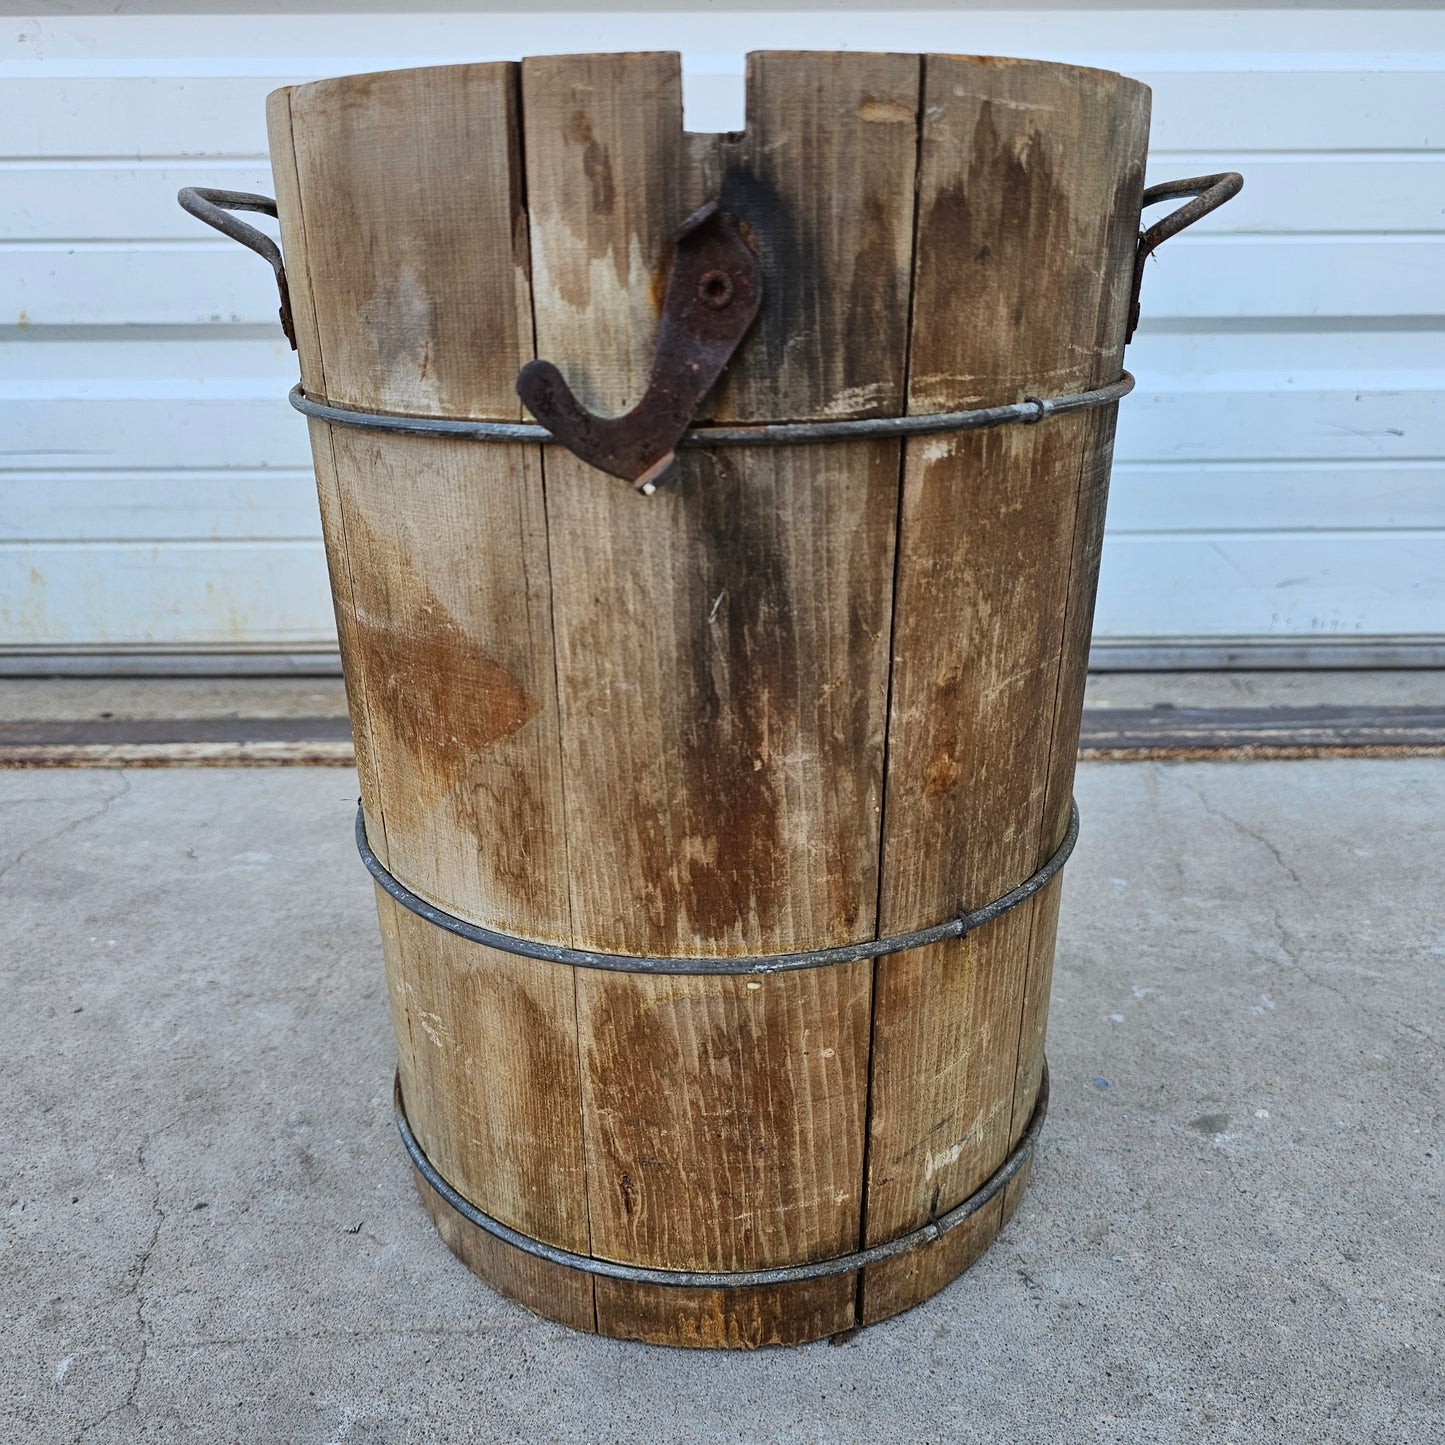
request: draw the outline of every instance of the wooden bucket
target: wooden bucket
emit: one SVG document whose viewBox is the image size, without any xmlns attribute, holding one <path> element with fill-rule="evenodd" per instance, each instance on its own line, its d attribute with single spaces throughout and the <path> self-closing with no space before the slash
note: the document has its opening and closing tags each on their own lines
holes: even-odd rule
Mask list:
<svg viewBox="0 0 1445 1445">
<path fill-rule="evenodd" d="M 763 309 L 704 407 L 712 423 L 895 418 L 1087 393 L 1120 378 L 1142 194 L 1149 91 L 1113 73 L 1052 64 L 933 55 L 765 53 L 750 56 L 744 133 L 686 134 L 676 54 L 572 56 L 347 77 L 278 90 L 268 103 L 273 168 L 339 628 L 399 1053 L 398 1103 L 423 1202 L 452 1251 L 504 1294 L 580 1329 L 679 1345 L 746 1346 L 814 1339 L 884 1318 L 933 1294 L 981 1254 L 1017 1206 L 1042 1108 L 1043 1045 L 1060 882 L 1039 873 L 1065 842 L 1117 397 L 1058 416 L 1032 403 L 995 428 L 692 448 L 650 498 L 532 434 L 405 434 L 333 410 L 520 424 L 516 376 L 534 356 L 554 359 L 588 407 L 618 414 L 645 394 L 674 228 L 706 200 L 741 218 L 762 269 Z M 957 920 L 1033 878 L 1036 892 L 965 934 Z"/>
</svg>

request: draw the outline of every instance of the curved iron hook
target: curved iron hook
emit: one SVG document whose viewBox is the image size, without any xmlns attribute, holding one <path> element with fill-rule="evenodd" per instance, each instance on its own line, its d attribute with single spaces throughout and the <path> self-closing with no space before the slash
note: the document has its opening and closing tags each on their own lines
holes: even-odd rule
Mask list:
<svg viewBox="0 0 1445 1445">
<path fill-rule="evenodd" d="M 553 437 L 590 465 L 630 481 L 644 494 L 651 494 L 674 466 L 676 448 L 703 401 L 758 314 L 762 290 L 761 267 L 741 222 L 709 202 L 677 230 L 651 373 L 642 399 L 625 415 L 602 418 L 584 407 L 553 362 L 536 359 L 520 369 L 515 387 L 525 405 Z"/>
</svg>

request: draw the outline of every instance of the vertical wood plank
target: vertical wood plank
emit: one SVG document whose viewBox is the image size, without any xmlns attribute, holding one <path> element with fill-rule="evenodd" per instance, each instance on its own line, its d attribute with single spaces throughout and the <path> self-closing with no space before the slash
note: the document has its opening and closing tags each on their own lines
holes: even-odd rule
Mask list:
<svg viewBox="0 0 1445 1445">
<path fill-rule="evenodd" d="M 870 936 L 875 925 L 877 848 L 898 446 L 885 444 L 685 454 L 678 479 L 647 500 L 555 449 L 545 456 L 576 940 L 586 946 L 637 953 L 731 953 L 798 948 Z M 893 281 L 877 258 L 908 250 L 918 66 L 892 57 L 791 57 L 751 99 L 746 143 L 683 136 L 675 55 L 527 60 L 523 96 L 538 354 L 556 361 L 585 397 L 615 409 L 636 399 L 650 362 L 670 231 L 714 189 L 754 230 L 764 262 L 765 307 L 827 315 L 791 346 L 785 412 L 809 416 L 874 408 L 887 389 L 864 387 L 840 358 L 847 301 L 830 292 L 826 305 L 779 236 L 816 229 L 831 206 L 847 212 L 856 197 L 819 194 L 815 176 L 859 176 L 877 245 L 853 248 L 830 280 L 856 292 L 860 264 L 885 295 Z M 870 979 L 866 964 L 759 980 L 578 975 L 594 1252 L 676 1268 L 734 1268 L 845 1251 L 857 1243 Z M 765 1343 L 850 1327 L 855 1282 L 849 1277 L 774 1291 L 660 1291 L 598 1281 L 598 1327 L 605 1332 L 698 1343 Z M 906 146 L 861 146 L 849 124 L 830 125 L 841 95 L 867 92 L 874 65 L 885 101 L 899 69 L 908 71 Z M 780 343 L 755 329 L 733 364 L 761 378 Z M 864 367 L 902 382 L 902 353 L 884 335 L 873 340 Z M 779 398 L 756 381 L 732 401 L 753 416 L 778 415 Z M 768 184 L 743 184 L 746 147 L 768 158 Z"/>
<path fill-rule="evenodd" d="M 1081 475 L 1062 654 L 1044 802 L 1045 836 L 1061 836 L 1067 826 L 1076 770 L 1089 641 L 1091 637 L 1117 413 L 1113 408 L 1093 414 Z M 1062 879 L 1058 879 L 1041 895 L 1023 1007 L 1010 1136 L 1011 1143 L 1022 1134 L 1033 1111 L 1041 1080 Z M 1120 226 L 1110 238 L 1114 250 L 1109 274 L 1118 275 L 1132 263 L 1132 236 Z M 1012 1216 L 1028 1177 L 1022 1172 L 1008 1187 L 1003 1204 L 1004 1220 Z M 1119 318 L 1128 302 L 1117 292 L 1106 300 L 1105 314 Z M 1100 368 L 1106 375 L 1111 360 L 1122 365 L 1122 340 L 1113 358 L 1105 358 Z"/>
<path fill-rule="evenodd" d="M 706 197 L 697 190 L 684 159 L 680 57 L 671 51 L 528 58 L 521 66 L 528 218 L 533 266 L 538 354 L 559 364 L 582 404 L 606 414 L 626 412 L 641 398 L 651 368 L 672 232 Z"/>
<path fill-rule="evenodd" d="M 1129 285 L 1142 182 L 1139 158 L 1147 141 L 1149 88 L 1114 72 L 1020 60 L 932 55 L 926 57 L 913 329 L 909 360 L 909 409 L 923 411 L 1001 402 L 1083 388 L 1117 375 L 1123 343 L 1123 292 Z"/>
<path fill-rule="evenodd" d="M 510 62 L 411 69 L 317 81 L 291 89 L 297 163 L 306 212 L 316 323 L 333 402 L 373 409 L 440 415 L 510 418 L 521 414 L 513 386 L 518 368 L 532 357 L 527 248 L 517 148 L 516 66 Z"/>
<path fill-rule="evenodd" d="M 367 823 L 373 846 L 403 882 L 449 911 L 504 930 L 559 940 L 570 937 L 545 511 L 537 450 L 317 427 L 313 434 L 338 597 L 344 664 L 372 761 Z M 293 178 L 278 197 L 292 275 L 304 271 L 313 303 L 302 331 L 317 362 L 307 388 L 361 408 L 507 418 L 518 414 L 513 378 L 532 350 L 515 65 L 481 65 L 355 77 L 292 88 L 289 109 Z M 588 1241 L 576 1043 L 575 988 L 570 969 L 469 946 L 378 897 L 404 1089 L 417 1137 L 445 1175 L 483 1209 L 539 1237 L 585 1251 Z M 489 1239 L 432 1198 L 427 1204 L 452 1247 L 475 1268 L 531 1306 L 591 1327 L 591 1279 L 537 1263 Z"/>
<path fill-rule="evenodd" d="M 581 1253 L 589 1251 L 581 1134 L 572 970 L 490 950 L 443 931 L 403 909 L 378 888 L 376 894 L 398 1059 L 398 1075 L 409 1124 L 431 1163 L 464 1197 L 497 1219 L 540 1240 Z M 450 1249 L 503 1294 L 587 1331 L 596 1324 L 591 1278 L 580 1272 L 536 1258 L 498 1240 L 457 1214 L 417 1175 L 419 1196 Z"/>
<path fill-rule="evenodd" d="M 303 212 L 300 194 L 291 111 L 291 86 L 270 93 L 266 108 L 273 177 L 302 384 L 310 392 L 326 396 L 326 379 L 315 315 Z M 309 429 L 333 606 L 342 658 L 355 656 L 355 601 L 330 429 L 326 422 L 310 421 Z M 384 864 L 387 860 L 367 702 L 363 686 L 353 668 L 343 669 L 363 807 L 367 816 L 368 832 Z"/>
<path fill-rule="evenodd" d="M 331 445 L 343 496 L 355 611 L 348 667 L 365 688 L 390 868 L 414 890 L 452 912 L 488 926 L 552 940 L 566 940 L 569 928 L 546 529 L 536 448 L 377 435 L 335 427 Z"/>
<path fill-rule="evenodd" d="M 746 218 L 762 262 L 765 302 L 752 334 L 717 389 L 711 413 L 721 419 L 765 420 L 892 415 L 903 410 L 921 61 L 917 55 L 802 51 L 751 53 L 747 59 L 746 130 L 738 137 L 719 137 L 708 159 L 723 207 Z"/>
<path fill-rule="evenodd" d="M 1027 877 L 1056 847 L 1068 817 L 1049 781 L 1082 675 L 1088 635 L 1067 620 L 1078 615 L 1080 482 L 1099 432 L 1093 413 L 909 444 L 906 455 L 886 793 L 881 926 L 888 931 L 922 925 L 960 906 L 975 907 Z M 1122 290 L 1128 283 L 1126 244 L 1137 223 L 1147 122 L 1146 88 L 1104 71 L 931 55 L 926 61 L 908 405 L 915 412 L 983 405 L 1085 388 L 1116 377 L 1122 345 Z M 965 1198 L 999 1166 L 1027 1119 L 1018 1067 L 1030 996 L 1036 1009 L 1051 949 L 1053 899 L 1042 895 L 965 940 L 877 965 L 866 1235 L 872 1242 L 917 1226 Z M 1002 1198 L 956 1233 L 910 1259 L 869 1270 L 863 1294 L 866 1321 L 894 1313 L 941 1287 L 998 1230 Z"/>
<path fill-rule="evenodd" d="M 538 967 L 534 960 L 490 949 L 445 931 L 407 911 L 378 889 L 377 903 L 386 954 L 402 1096 L 411 1128 L 433 1165 L 452 1186 L 487 1213 L 545 1242 L 585 1254 L 588 1246 L 587 1222 L 570 1204 L 584 1189 L 572 979 L 570 969 Z"/>
<path fill-rule="evenodd" d="M 569 934 L 545 516 L 537 449 L 396 436 L 335 427 L 328 451 L 350 589 L 346 668 L 362 697 L 376 774 L 377 810 L 390 867 L 413 889 L 453 911 L 489 925 L 558 939 Z M 328 80 L 292 88 L 290 105 L 301 220 L 323 380 L 331 396 L 363 407 L 514 416 L 514 376 L 531 351 L 515 66 L 481 64 Z"/>
<path fill-rule="evenodd" d="M 874 924 L 892 535 L 897 482 L 896 443 L 686 454 L 677 480 L 654 497 L 641 500 L 570 457 L 547 456 L 554 569 L 559 577 L 557 619 L 574 915 L 579 944 L 611 951 L 733 953 L 804 948 L 871 936 Z"/>
</svg>

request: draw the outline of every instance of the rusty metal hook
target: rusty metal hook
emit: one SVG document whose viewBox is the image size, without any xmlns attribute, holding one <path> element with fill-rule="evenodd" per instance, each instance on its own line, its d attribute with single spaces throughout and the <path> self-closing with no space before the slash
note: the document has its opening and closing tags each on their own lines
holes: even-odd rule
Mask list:
<svg viewBox="0 0 1445 1445">
<path fill-rule="evenodd" d="M 281 250 L 274 240 L 261 231 L 229 214 L 232 210 L 250 211 L 277 217 L 277 207 L 274 199 L 259 194 L 190 187 L 184 187 L 177 193 L 178 204 L 191 215 L 262 256 L 274 269 L 280 300 L 280 322 L 291 348 L 297 349 L 287 281 Z"/>
<path fill-rule="evenodd" d="M 693 420 L 701 402 L 716 381 L 756 317 L 762 299 L 761 267 L 741 222 L 709 202 L 677 229 L 654 359 L 644 397 L 628 412 L 618 417 L 601 417 L 584 408 L 554 363 L 534 359 L 520 370 L 515 387 L 524 404 L 553 437 L 590 465 L 634 483 L 643 494 L 651 494 L 675 465 L 675 448 Z"/>
<path fill-rule="evenodd" d="M 1142 209 L 1167 200 L 1191 197 L 1190 202 L 1141 232 L 1137 244 L 1126 343 L 1132 339 L 1140 318 L 1140 296 L 1145 261 L 1159 245 L 1233 198 L 1243 187 L 1243 177 L 1238 173 L 1229 172 L 1162 183 L 1146 188 L 1142 198 Z"/>
</svg>

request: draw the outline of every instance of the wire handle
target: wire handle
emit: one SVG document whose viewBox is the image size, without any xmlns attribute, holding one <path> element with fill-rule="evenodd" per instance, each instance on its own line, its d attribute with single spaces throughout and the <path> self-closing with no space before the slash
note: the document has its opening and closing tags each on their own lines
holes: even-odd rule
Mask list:
<svg viewBox="0 0 1445 1445">
<path fill-rule="evenodd" d="M 296 341 L 283 256 L 278 244 L 263 232 L 229 213 L 235 210 L 256 212 L 277 217 L 277 207 L 274 199 L 259 194 L 191 187 L 185 187 L 178 192 L 177 200 L 182 209 L 224 235 L 262 256 L 274 269 L 280 300 L 280 322 L 291 348 L 296 350 Z"/>
<path fill-rule="evenodd" d="M 1239 173 L 1228 172 L 1161 183 L 1144 189 L 1141 209 L 1169 200 L 1191 197 L 1190 201 L 1140 233 L 1137 246 L 1126 343 L 1132 339 L 1140 319 L 1140 295 L 1145 261 L 1162 243 L 1221 206 L 1238 194 L 1243 186 L 1243 178 Z"/>
</svg>

